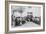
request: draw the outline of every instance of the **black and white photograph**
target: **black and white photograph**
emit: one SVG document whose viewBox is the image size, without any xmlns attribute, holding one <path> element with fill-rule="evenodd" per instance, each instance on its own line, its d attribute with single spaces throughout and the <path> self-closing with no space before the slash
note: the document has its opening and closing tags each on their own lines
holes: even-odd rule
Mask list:
<svg viewBox="0 0 46 34">
<path fill-rule="evenodd" d="M 18 26 L 23 27 L 29 27 L 30 26 L 31 27 L 36 26 L 40 26 L 41 20 L 41 11 L 40 7 L 36 7 L 28 6 L 11 6 L 11 11 L 12 9 L 11 14 L 11 26 L 14 27 L 20 27 Z"/>
<path fill-rule="evenodd" d="M 43 26 L 43 19 L 42 18 L 43 18 L 43 15 L 42 15 L 43 13 L 41 12 L 43 8 L 42 5 L 28 5 L 29 4 L 25 5 L 25 4 L 10 4 L 10 6 L 9 6 L 10 8 L 9 8 L 9 25 L 10 27 L 9 28 L 11 28 L 12 30 L 18 30 L 19 29 L 19 30 L 25 30 L 26 29 L 27 30 L 27 29 L 38 29 L 38 27 L 40 27 Z M 21 29 L 19 29 L 20 27 Z M 41 7 L 42 7 L 42 8 Z M 33 28 L 34 27 L 34 28 Z M 13 29 L 12 28 L 13 28 Z M 40 29 L 40 28 L 39 28 Z"/>
</svg>

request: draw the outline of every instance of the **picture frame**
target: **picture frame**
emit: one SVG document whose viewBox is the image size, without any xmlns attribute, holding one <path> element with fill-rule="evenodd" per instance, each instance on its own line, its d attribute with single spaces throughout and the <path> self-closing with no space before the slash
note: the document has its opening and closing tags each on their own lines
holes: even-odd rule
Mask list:
<svg viewBox="0 0 46 34">
<path fill-rule="evenodd" d="M 6 34 L 9 33 L 17 33 L 30 32 L 36 32 L 41 31 L 45 31 L 45 3 L 34 2 L 30 2 L 18 1 L 5 1 L 5 32 Z M 17 29 L 13 28 L 14 29 L 12 30 L 12 28 L 10 29 L 10 28 L 11 26 L 10 27 L 10 22 L 9 21 L 11 17 L 8 17 L 11 15 L 8 15 L 12 12 L 9 10 L 13 10 L 12 9 L 8 7 L 14 6 L 12 7 L 17 6 L 18 7 L 19 6 L 23 6 L 21 7 L 25 6 L 36 6 L 34 7 L 38 6 L 39 7 L 39 5 L 42 5 L 41 9 L 42 8 L 41 10 L 42 12 L 42 18 L 41 16 L 42 22 L 41 21 L 42 25 L 42 28 L 40 29 L 41 28 L 37 29 L 38 27 L 35 29 L 34 28 L 30 29 L 30 27 L 28 30 L 28 27 L 24 29 L 22 27 L 22 30 L 20 26 L 20 28 L 15 28 Z M 18 30 L 16 31 L 14 31 L 14 30 Z M 39 13 L 41 14 L 40 11 Z M 10 31 L 8 30 L 11 30 L 12 31 Z M 21 9 L 22 9 L 23 8 L 21 8 Z M 18 9 L 17 8 L 17 10 L 18 10 Z M 26 10 L 26 9 L 25 8 L 25 10 Z M 35 13 L 36 13 L 36 12 L 35 11 Z M 40 27 L 41 27 L 41 26 L 40 25 Z M 20 29 L 20 30 L 19 31 L 19 29 Z M 25 29 L 26 29 L 26 30 L 25 31 Z M 40 10 L 40 9 L 39 9 L 39 10 Z"/>
</svg>

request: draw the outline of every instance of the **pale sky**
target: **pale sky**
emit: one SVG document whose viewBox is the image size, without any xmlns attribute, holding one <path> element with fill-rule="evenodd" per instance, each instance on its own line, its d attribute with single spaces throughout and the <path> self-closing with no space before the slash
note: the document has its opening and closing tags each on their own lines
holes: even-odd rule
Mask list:
<svg viewBox="0 0 46 34">
<path fill-rule="evenodd" d="M 39 7 L 30 7 L 32 8 L 25 7 L 21 7 L 24 8 L 23 10 L 22 17 L 23 17 L 27 15 L 27 12 L 32 12 L 34 17 L 37 16 L 37 17 L 41 16 L 41 8 Z M 14 11 L 14 16 L 16 16 L 17 17 L 22 15 L 20 13 L 16 11 L 15 13 Z M 18 10 L 20 7 L 19 6 L 17 7 L 13 6 L 12 8 L 12 12 L 14 10 Z"/>
</svg>

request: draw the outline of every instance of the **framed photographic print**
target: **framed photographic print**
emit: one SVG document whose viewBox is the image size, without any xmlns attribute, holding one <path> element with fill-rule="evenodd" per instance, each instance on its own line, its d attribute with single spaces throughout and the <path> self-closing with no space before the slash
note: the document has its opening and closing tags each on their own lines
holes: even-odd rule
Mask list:
<svg viewBox="0 0 46 34">
<path fill-rule="evenodd" d="M 45 3 L 32 2 L 26 2 L 14 1 L 6 1 L 5 4 L 5 9 L 6 7 L 5 12 L 5 31 L 8 32 L 16 32 L 14 33 L 23 32 L 31 32 L 44 31 L 45 29 Z"/>
</svg>

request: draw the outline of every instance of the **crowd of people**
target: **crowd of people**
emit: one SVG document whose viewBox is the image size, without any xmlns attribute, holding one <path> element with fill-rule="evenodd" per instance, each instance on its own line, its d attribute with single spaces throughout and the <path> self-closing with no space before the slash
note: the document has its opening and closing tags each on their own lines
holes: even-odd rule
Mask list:
<svg viewBox="0 0 46 34">
<path fill-rule="evenodd" d="M 17 26 L 19 26 L 26 23 L 27 22 L 32 22 L 40 25 L 40 19 L 42 18 L 38 17 L 33 17 L 32 15 L 28 15 L 24 17 L 15 17 L 14 15 L 14 18 L 12 14 L 12 25 Z"/>
</svg>

